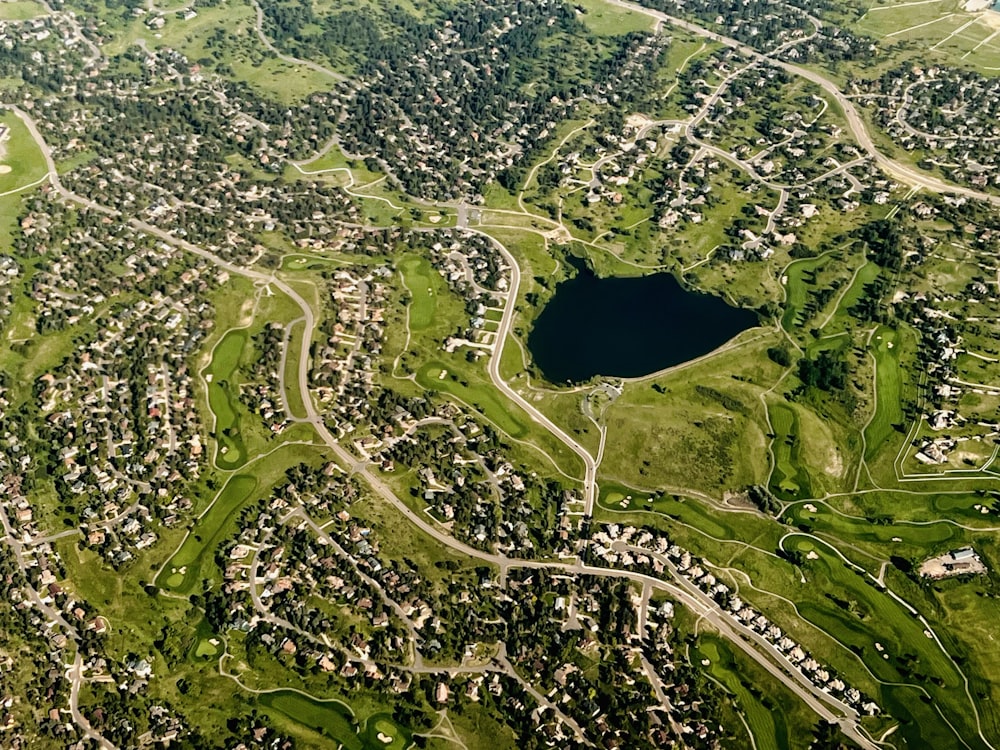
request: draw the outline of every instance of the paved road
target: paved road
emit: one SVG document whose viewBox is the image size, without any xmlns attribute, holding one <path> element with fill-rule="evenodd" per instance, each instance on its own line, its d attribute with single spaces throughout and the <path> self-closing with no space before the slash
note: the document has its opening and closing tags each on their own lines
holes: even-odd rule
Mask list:
<svg viewBox="0 0 1000 750">
<path fill-rule="evenodd" d="M 765 661 L 771 663 L 770 659 L 756 660 L 776 676 L 783 674 L 792 678 L 799 685 L 792 690 L 818 714 L 828 721 L 839 724 L 846 735 L 864 748 L 874 750 L 875 746 L 868 738 L 857 731 L 859 716 L 858 712 L 840 700 L 822 690 L 815 685 L 796 668 L 791 665 L 775 647 L 761 635 L 721 610 L 714 600 L 688 579 L 680 575 L 672 561 L 665 556 L 646 549 L 629 545 L 618 545 L 633 554 L 643 554 L 659 560 L 688 597 L 701 603 L 707 613 L 705 617 L 721 632 L 730 631 L 730 640 L 744 642 L 748 641 L 757 647 L 750 646 L 755 653 L 762 651 L 770 655 L 782 667 L 778 672 L 766 666 Z M 778 677 L 787 684 L 789 680 Z"/>
<path fill-rule="evenodd" d="M 840 105 L 856 142 L 887 174 L 900 181 L 935 193 L 950 193 L 989 202 L 1000 207 L 1000 197 L 947 182 L 885 156 L 878 150 L 853 102 L 842 93 L 837 85 L 817 72 L 777 59 L 773 56 L 781 49 L 765 54 L 753 49 L 733 39 L 708 30 L 698 25 L 626 0 L 607 0 L 610 4 L 632 12 L 637 12 L 739 51 L 747 56 L 781 68 L 792 74 L 803 78 L 819 86 Z"/>
<path fill-rule="evenodd" d="M 83 667 L 82 657 L 78 651 L 72 666 L 69 669 L 67 675 L 71 685 L 70 699 L 69 703 L 71 716 L 85 737 L 96 743 L 101 750 L 117 750 L 116 746 L 106 739 L 91 726 L 89 722 L 79 710 L 78 705 L 80 687 L 83 681 L 82 671 Z"/>
<path fill-rule="evenodd" d="M 414 525 L 445 546 L 462 554 L 498 566 L 502 580 L 511 567 L 549 570 L 625 579 L 665 591 L 703 617 L 735 646 L 741 649 L 797 695 L 819 715 L 845 726 L 845 732 L 867 750 L 874 750 L 875 746 L 857 731 L 856 726 L 833 712 L 800 683 L 793 670 L 786 673 L 733 629 L 731 618 L 699 596 L 671 583 L 633 571 L 588 566 L 578 560 L 574 563 L 536 560 L 516 560 L 472 548 L 445 533 L 412 510 L 361 462 L 340 445 L 327 428 L 315 409 L 308 385 L 309 351 L 316 319 L 310 306 L 291 286 L 273 276 L 228 262 L 216 255 L 144 222 L 134 219 L 129 222 L 133 227 L 205 259 L 220 268 L 255 281 L 271 284 L 288 295 L 302 310 L 305 328 L 300 356 L 299 387 L 307 417 L 321 438 L 345 465 L 364 478 L 373 489 Z M 597 466 L 590 454 L 509 387 L 499 376 L 500 351 L 495 353 L 490 365 L 490 374 L 496 385 L 558 436 L 584 459 L 587 466 L 587 488 L 588 508 L 592 508 Z M 16 108 L 10 107 L 26 124 L 45 156 L 53 186 L 64 198 L 116 217 L 118 212 L 66 190 L 60 183 L 51 158 L 51 153 L 30 116 Z M 519 267 L 507 249 L 496 243 L 512 269 L 510 299 L 515 300 L 520 278 Z M 507 304 L 501 326 L 504 337 L 509 331 L 513 314 L 513 304 Z M 284 372 L 281 389 L 285 389 Z"/>
<path fill-rule="evenodd" d="M 66 635 L 75 640 L 79 638 L 76 628 L 66 621 L 61 612 L 43 601 L 36 589 L 27 582 L 28 566 L 24 558 L 24 546 L 19 539 L 18 535 L 11 527 L 5 508 L 0 503 L 0 521 L 4 534 L 4 540 L 11 550 L 15 557 L 16 564 L 25 576 L 26 584 L 23 590 L 33 606 L 35 606 L 50 623 L 57 624 L 65 631 Z"/>
<path fill-rule="evenodd" d="M 504 245 L 488 234 L 465 226 L 458 226 L 463 230 L 479 234 L 489 240 L 503 256 L 511 271 L 511 277 L 503 314 L 497 330 L 493 352 L 488 365 L 488 373 L 494 385 L 512 401 L 526 411 L 533 420 L 555 436 L 581 458 L 585 466 L 584 487 L 584 514 L 587 519 L 591 517 L 596 499 L 597 487 L 596 479 L 597 463 L 588 450 L 547 417 L 509 385 L 500 375 L 500 368 L 504 347 L 512 325 L 520 282 L 520 268 L 515 258 Z M 459 211 L 459 223 L 465 225 L 466 211 Z"/>
<path fill-rule="evenodd" d="M 67 672 L 67 677 L 70 682 L 70 693 L 69 708 L 74 721 L 85 736 L 93 741 L 103 750 L 116 750 L 115 746 L 103 738 L 101 734 L 93 730 L 86 718 L 78 711 L 78 694 L 83 681 L 82 670 L 82 657 L 78 649 L 72 666 Z M 58 610 L 43 602 L 36 590 L 30 585 L 26 584 L 24 590 L 32 604 L 52 623 L 60 626 L 65 633 L 75 641 L 79 641 L 79 635 L 75 627 L 69 624 Z M 4 508 L 0 504 L 0 523 L 5 535 L 4 539 L 13 552 L 16 562 L 23 574 L 27 575 L 27 568 L 23 554 L 23 546 L 13 532 Z"/>
<path fill-rule="evenodd" d="M 290 64 L 303 66 L 339 82 L 347 81 L 346 77 L 341 74 L 314 62 L 293 57 L 285 54 L 276 48 L 263 32 L 263 11 L 261 6 L 256 0 L 252 0 L 256 12 L 255 31 L 262 44 L 278 58 Z"/>
<path fill-rule="evenodd" d="M 315 327 L 313 308 L 293 288 L 273 275 L 236 265 L 148 223 L 132 219 L 127 222 L 135 228 L 209 261 L 218 267 L 258 282 L 271 284 L 286 294 L 300 307 L 305 327 L 298 374 L 298 385 L 307 417 L 321 438 L 342 461 L 360 475 L 388 502 L 413 524 L 442 544 L 462 554 L 498 566 L 503 579 L 510 567 L 540 569 L 625 579 L 667 592 L 703 617 L 734 645 L 742 650 L 796 694 L 820 716 L 840 724 L 847 735 L 867 750 L 877 747 L 858 731 L 856 717 L 838 710 L 837 701 L 816 688 L 792 667 L 781 668 L 751 643 L 752 637 L 739 631 L 729 615 L 723 613 L 694 586 L 693 591 L 666 581 L 632 571 L 588 566 L 579 561 L 575 563 L 512 559 L 475 549 L 453 538 L 412 510 L 335 439 L 315 409 L 308 385 L 310 345 Z M 596 490 L 596 462 L 586 449 L 536 409 L 500 377 L 499 368 L 504 342 L 511 328 L 520 278 L 519 266 L 507 248 L 490 237 L 511 268 L 511 281 L 507 305 L 499 327 L 497 344 L 488 369 L 494 385 L 580 456 L 586 467 L 584 486 L 587 516 L 592 513 Z M 887 172 L 930 190 L 963 194 L 1000 204 L 1000 198 L 953 186 L 900 165 L 877 152 L 852 106 L 829 81 L 810 71 L 776 61 L 771 61 L 820 85 L 842 105 L 858 141 Z M 120 216 L 119 212 L 68 191 L 60 183 L 49 150 L 31 117 L 17 107 L 7 106 L 22 119 L 43 152 L 53 186 L 64 198 L 109 215 Z M 770 59 L 731 40 L 680 20 L 621 0 L 608 0 L 621 7 L 642 12 L 763 59 Z M 282 371 L 282 391 L 285 376 Z"/>
</svg>

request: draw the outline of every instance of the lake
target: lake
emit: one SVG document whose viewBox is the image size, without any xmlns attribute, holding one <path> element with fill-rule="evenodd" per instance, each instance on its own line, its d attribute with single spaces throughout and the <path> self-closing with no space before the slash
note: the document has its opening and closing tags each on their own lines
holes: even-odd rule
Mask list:
<svg viewBox="0 0 1000 750">
<path fill-rule="evenodd" d="M 733 307 L 720 298 L 687 290 L 670 274 L 661 273 L 640 277 L 597 277 L 582 260 L 570 256 L 568 260 L 577 272 L 575 276 L 559 284 L 553 296 L 539 314 L 528 337 L 528 346 L 534 362 L 545 378 L 554 383 L 581 382 L 596 376 L 639 377 L 688 361 L 712 351 L 741 332 L 758 324 L 757 313 Z"/>
</svg>

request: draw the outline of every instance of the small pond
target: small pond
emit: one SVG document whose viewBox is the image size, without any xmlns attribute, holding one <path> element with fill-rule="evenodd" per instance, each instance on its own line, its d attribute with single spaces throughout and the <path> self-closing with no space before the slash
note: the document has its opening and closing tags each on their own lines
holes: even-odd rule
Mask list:
<svg viewBox="0 0 1000 750">
<path fill-rule="evenodd" d="M 720 298 L 687 290 L 670 274 L 660 273 L 639 277 L 597 277 L 581 259 L 570 256 L 568 260 L 577 271 L 575 276 L 561 283 L 536 319 L 528 338 L 528 346 L 534 362 L 545 378 L 554 383 L 583 382 L 594 376 L 640 377 L 685 362 L 711 352 L 741 332 L 758 324 L 757 314 L 750 310 L 735 308 Z"/>
</svg>

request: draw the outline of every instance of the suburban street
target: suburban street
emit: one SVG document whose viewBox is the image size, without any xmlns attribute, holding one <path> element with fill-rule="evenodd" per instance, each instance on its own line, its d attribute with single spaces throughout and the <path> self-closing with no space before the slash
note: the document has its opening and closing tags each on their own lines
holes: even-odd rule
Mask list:
<svg viewBox="0 0 1000 750">
<path fill-rule="evenodd" d="M 299 392 L 307 422 L 311 422 L 322 441 L 348 470 L 360 477 L 407 521 L 445 547 L 473 559 L 496 566 L 502 583 L 512 567 L 625 579 L 640 585 L 646 603 L 651 590 L 663 591 L 681 602 L 788 688 L 819 716 L 840 726 L 846 735 L 866 750 L 878 748 L 860 726 L 858 712 L 815 685 L 757 633 L 740 624 L 664 559 L 665 567 L 671 573 L 669 581 L 633 571 L 588 565 L 582 561 L 526 560 L 512 558 L 476 549 L 454 538 L 421 512 L 413 509 L 333 436 L 316 408 L 310 389 L 310 348 L 316 327 L 316 315 L 311 305 L 296 289 L 276 275 L 234 264 L 205 249 L 137 218 L 122 217 L 131 227 L 203 259 L 218 268 L 281 291 L 299 307 L 302 316 L 293 322 L 303 324 L 302 344 L 298 352 L 297 382 L 288 387 L 285 364 L 292 336 L 286 334 L 279 376 L 281 393 Z M 1000 206 L 1000 197 L 950 184 L 892 159 L 878 150 L 854 104 L 829 80 L 813 71 L 776 59 L 783 49 L 812 37 L 803 37 L 766 54 L 691 23 L 625 0 L 608 0 L 612 5 L 653 18 L 741 52 L 755 62 L 729 75 L 686 127 L 692 143 L 734 163 L 763 184 L 767 184 L 749 164 L 693 137 L 690 131 L 720 97 L 730 81 L 758 62 L 767 62 L 818 85 L 841 106 L 856 143 L 889 175 L 914 187 L 975 198 Z M 505 344 L 512 328 L 521 280 L 519 263 L 507 247 L 483 231 L 468 227 L 468 207 L 458 204 L 458 229 L 487 237 L 503 257 L 510 270 L 510 282 L 487 371 L 495 387 L 583 460 L 585 470 L 583 480 L 584 518 L 592 518 L 598 492 L 597 477 L 598 459 L 508 384 L 500 373 Z M 16 106 L 4 105 L 22 119 L 44 156 L 50 183 L 62 198 L 111 217 L 121 213 L 67 190 L 60 182 L 51 153 L 31 116 Z M 83 676 L 79 653 L 68 674 L 73 687 L 69 710 L 83 733 L 105 748 L 113 747 L 95 732 L 76 707 Z M 35 592 L 32 600 L 44 614 L 71 633 L 75 632 L 60 614 L 45 605 Z M 21 545 L 12 534 L 6 516 L 0 513 L 7 541 L 19 562 Z M 331 76 L 337 75 L 318 65 L 278 54 L 286 61 L 307 66 Z M 556 709 L 528 683 L 521 681 L 541 705 Z M 262 31 L 262 10 L 256 3 L 258 36 L 273 50 Z M 292 625 L 272 615 L 264 615 L 268 621 L 295 630 Z M 255 607 L 266 612 L 254 586 L 251 591 Z M 837 166 L 830 174 L 850 169 L 856 161 Z M 562 719 L 582 737 L 580 727 L 563 715 Z M 407 623 L 397 604 L 386 597 L 387 601 Z M 255 555 L 251 571 L 256 575 L 258 561 Z M 423 669 L 419 653 L 414 668 Z M 508 661 L 509 672 L 518 676 Z M 463 667 L 448 668 L 461 673 Z"/>
<path fill-rule="evenodd" d="M 646 15 L 660 23 L 666 23 L 736 50 L 749 57 L 769 63 L 818 85 L 837 102 L 843 111 L 850 130 L 857 144 L 885 171 L 892 177 L 912 186 L 938 193 L 950 193 L 989 202 L 1000 207 L 1000 197 L 950 183 L 903 164 L 885 155 L 878 150 L 853 102 L 843 94 L 834 83 L 817 72 L 777 59 L 776 55 L 782 48 L 767 54 L 762 53 L 728 37 L 721 35 L 690 22 L 643 6 L 628 0 L 607 0 L 611 4 L 626 10 Z"/>
<path fill-rule="evenodd" d="M 478 550 L 455 539 L 411 509 L 361 462 L 341 445 L 330 432 L 315 408 L 309 387 L 309 349 L 315 327 L 315 316 L 311 307 L 295 289 L 275 276 L 231 263 L 204 249 L 140 220 L 133 219 L 128 222 L 136 228 L 184 250 L 207 260 L 217 267 L 257 282 L 273 285 L 289 296 L 300 308 L 305 328 L 299 356 L 298 385 L 306 415 L 323 441 L 346 467 L 361 477 L 405 518 L 438 542 L 464 555 L 497 566 L 501 582 L 505 581 L 509 568 L 541 569 L 626 579 L 669 593 L 713 625 L 728 641 L 743 651 L 784 684 L 824 719 L 839 723 L 846 734 L 866 750 L 874 750 L 877 746 L 862 733 L 856 720 L 821 701 L 817 694 L 830 698 L 809 683 L 793 668 L 782 669 L 747 640 L 715 604 L 677 585 L 636 572 L 587 565 L 578 559 L 575 563 L 515 559 Z M 520 276 L 518 264 L 510 252 L 497 243 L 511 269 L 512 278 L 495 351 L 489 363 L 490 376 L 496 386 L 584 459 L 587 470 L 585 481 L 586 515 L 591 516 L 596 494 L 596 463 L 589 453 L 506 384 L 498 374 L 503 342 L 510 331 Z M 106 214 L 117 215 L 114 211 L 65 189 L 60 182 L 49 150 L 30 117 L 20 109 L 11 108 L 27 125 L 50 165 L 49 179 L 62 197 Z M 285 375 L 282 371 L 280 388 L 286 393 Z"/>
<path fill-rule="evenodd" d="M 495 386 L 530 415 L 535 422 L 541 425 L 565 444 L 582 459 L 585 467 L 585 473 L 583 485 L 584 503 L 584 514 L 587 519 L 592 516 L 597 494 L 597 462 L 587 450 L 512 388 L 501 376 L 500 369 L 505 344 L 512 326 L 520 283 L 520 268 L 515 258 L 504 245 L 488 234 L 481 232 L 476 232 L 488 238 L 503 256 L 511 272 L 511 276 L 507 300 L 495 339 L 495 345 L 488 364 L 488 373 Z"/>
</svg>

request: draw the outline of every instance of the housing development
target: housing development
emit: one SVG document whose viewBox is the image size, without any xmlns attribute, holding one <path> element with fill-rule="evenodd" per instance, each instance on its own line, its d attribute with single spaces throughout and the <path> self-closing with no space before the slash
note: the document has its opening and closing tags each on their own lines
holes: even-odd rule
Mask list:
<svg viewBox="0 0 1000 750">
<path fill-rule="evenodd" d="M 777 0 L 357 0 L 3 0 L 0 12 L 0 748 L 450 749 L 619 748 L 623 749 L 1000 748 L 1000 674 L 996 668 L 1000 542 L 1000 11 L 979 0 L 785 2 Z"/>
</svg>

